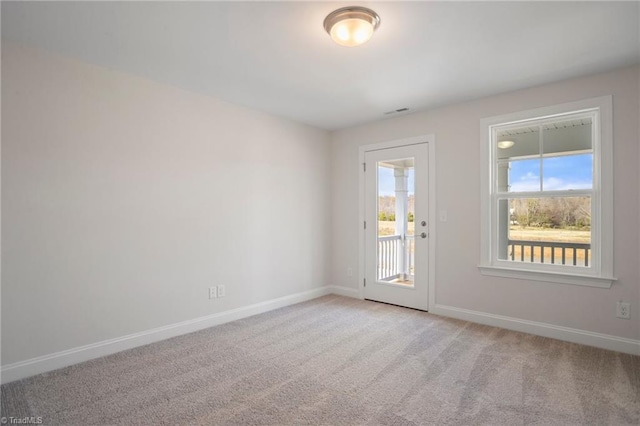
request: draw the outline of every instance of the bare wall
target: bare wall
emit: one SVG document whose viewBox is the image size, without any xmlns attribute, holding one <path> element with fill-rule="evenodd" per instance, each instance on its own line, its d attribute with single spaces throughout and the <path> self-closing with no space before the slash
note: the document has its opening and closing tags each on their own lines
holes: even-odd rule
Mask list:
<svg viewBox="0 0 640 426">
<path fill-rule="evenodd" d="M 347 277 L 347 267 L 358 267 L 358 148 L 363 145 L 434 133 L 436 138 L 437 188 L 437 210 L 448 210 L 448 222 L 441 222 L 431 219 L 437 230 L 435 296 L 438 304 L 498 315 L 535 321 L 634 339 L 640 339 L 640 279 L 637 264 L 640 257 L 638 232 L 639 204 L 638 99 L 639 67 L 632 67 L 579 79 L 575 79 L 426 111 L 334 132 L 332 144 L 332 284 L 358 289 L 357 277 Z M 594 97 L 613 94 L 614 120 L 615 204 L 615 274 L 619 280 L 610 289 L 606 289 L 483 276 L 477 268 L 480 258 L 480 162 L 480 122 L 482 118 Z M 619 299 L 631 302 L 631 320 L 616 319 L 615 304 Z"/>
<path fill-rule="evenodd" d="M 2 364 L 11 363 L 300 292 L 326 285 L 326 273 L 329 226 L 329 136 L 327 132 L 206 97 L 47 53 L 6 43 L 2 45 Z M 227 298 L 208 300 L 208 286 L 226 284 Z"/>
</svg>

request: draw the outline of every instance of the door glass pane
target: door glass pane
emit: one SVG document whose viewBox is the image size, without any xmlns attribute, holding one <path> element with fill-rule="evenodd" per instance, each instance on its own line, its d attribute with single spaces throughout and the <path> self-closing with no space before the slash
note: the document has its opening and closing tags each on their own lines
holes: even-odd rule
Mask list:
<svg viewBox="0 0 640 426">
<path fill-rule="evenodd" d="M 414 268 L 415 262 L 415 231 L 416 227 L 415 220 L 415 190 L 414 186 L 415 182 L 415 169 L 411 167 L 408 171 L 409 174 L 408 179 L 408 203 L 407 226 L 405 249 L 408 264 L 407 267 L 407 272 L 410 280 L 413 281 L 415 272 Z"/>
<path fill-rule="evenodd" d="M 377 280 L 393 284 L 408 286 L 413 286 L 414 244 L 415 190 L 414 157 L 394 160 L 383 161 L 377 163 L 377 219 Z"/>
<path fill-rule="evenodd" d="M 526 263 L 541 263 L 589 267 L 591 263 L 591 197 L 551 197 L 498 200 L 498 259 Z"/>
</svg>

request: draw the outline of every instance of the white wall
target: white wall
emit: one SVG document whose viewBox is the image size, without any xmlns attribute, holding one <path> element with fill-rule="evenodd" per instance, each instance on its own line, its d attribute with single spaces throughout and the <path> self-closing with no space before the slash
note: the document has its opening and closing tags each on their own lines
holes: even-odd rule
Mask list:
<svg viewBox="0 0 640 426">
<path fill-rule="evenodd" d="M 437 223 L 436 303 L 445 305 L 638 339 L 640 299 L 639 236 L 640 204 L 638 126 L 639 68 L 630 68 L 408 115 L 334 133 L 331 139 L 327 132 L 181 90 L 40 51 L 2 43 L 2 366 L 20 361 L 332 284 L 357 289 L 357 275 L 348 278 L 346 268 L 358 266 L 358 146 L 430 133 L 437 135 L 437 210 L 448 210 L 448 223 Z M 610 290 L 481 276 L 476 266 L 479 260 L 479 120 L 484 117 L 608 94 L 614 94 L 616 275 L 619 279 Z M 632 302 L 632 320 L 615 319 L 614 304 L 620 299 Z M 226 283 L 227 298 L 208 301 L 207 287 Z"/>
<path fill-rule="evenodd" d="M 638 231 L 639 205 L 638 99 L 639 67 L 633 67 L 584 78 L 576 79 L 412 114 L 335 132 L 332 138 L 332 187 L 333 195 L 332 218 L 332 285 L 358 288 L 357 277 L 347 277 L 347 268 L 358 266 L 358 146 L 433 133 L 436 138 L 437 186 L 437 210 L 448 210 L 448 222 L 431 221 L 437 226 L 435 297 L 437 304 L 497 315 L 551 324 L 636 340 L 640 338 L 640 278 L 637 263 L 640 258 Z M 480 187 L 480 122 L 482 118 L 610 94 L 613 95 L 614 109 L 615 213 L 615 274 L 619 280 L 610 289 L 606 289 L 482 276 L 477 268 L 480 258 Z M 631 303 L 631 320 L 616 319 L 615 304 L 620 299 Z"/>
<path fill-rule="evenodd" d="M 3 365 L 324 286 L 326 273 L 329 226 L 329 133 L 307 126 L 156 83 L 42 52 L 2 43 L 2 361 Z M 208 300 L 208 286 L 225 283 L 228 295 L 224 299 Z"/>
</svg>

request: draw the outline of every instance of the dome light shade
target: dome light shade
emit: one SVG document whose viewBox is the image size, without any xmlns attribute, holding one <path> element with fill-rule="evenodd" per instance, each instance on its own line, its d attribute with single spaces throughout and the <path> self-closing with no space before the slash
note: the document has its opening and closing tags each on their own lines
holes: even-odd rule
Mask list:
<svg viewBox="0 0 640 426">
<path fill-rule="evenodd" d="M 370 39 L 380 23 L 380 18 L 373 10 L 362 7 L 352 6 L 338 9 L 328 15 L 324 21 L 324 27 L 327 32 L 336 43 L 343 46 L 352 47 L 357 46 L 364 43 Z"/>
<path fill-rule="evenodd" d="M 512 147 L 516 144 L 515 143 L 514 141 L 506 140 L 505 141 L 501 141 L 497 142 L 497 147 L 501 149 L 507 149 Z"/>
</svg>

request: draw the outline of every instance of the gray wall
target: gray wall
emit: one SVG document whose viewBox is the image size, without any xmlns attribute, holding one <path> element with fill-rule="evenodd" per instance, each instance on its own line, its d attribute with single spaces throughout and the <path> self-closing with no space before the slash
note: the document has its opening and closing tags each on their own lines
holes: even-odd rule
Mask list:
<svg viewBox="0 0 640 426">
<path fill-rule="evenodd" d="M 348 278 L 346 268 L 358 269 L 358 146 L 435 132 L 437 143 L 437 210 L 448 210 L 448 223 L 437 223 L 436 303 L 635 339 L 640 338 L 638 310 L 640 304 L 639 233 L 640 222 L 638 67 L 563 82 L 403 116 L 331 134 L 273 116 L 48 53 L 2 43 L 2 365 L 8 364 L 332 284 L 357 289 L 357 274 Z M 479 120 L 485 117 L 609 94 L 614 95 L 615 210 L 615 274 L 619 279 L 610 290 L 481 276 L 477 268 L 479 257 Z M 631 321 L 615 319 L 615 300 L 631 301 Z M 208 286 L 226 284 L 227 298 L 208 301 Z"/>
<path fill-rule="evenodd" d="M 325 285 L 329 226 L 329 133 L 262 113 L 40 51 L 2 44 L 2 361 L 3 365 L 316 288 Z M 208 300 L 208 286 L 226 284 L 226 299 Z"/>
<path fill-rule="evenodd" d="M 437 210 L 448 210 L 448 222 L 440 222 L 432 218 L 437 231 L 435 302 L 442 305 L 635 339 L 640 338 L 640 279 L 637 264 L 640 257 L 638 232 L 639 206 L 638 98 L 639 68 L 633 67 L 583 78 L 575 79 L 421 112 L 335 132 L 332 136 L 333 221 L 331 278 L 332 284 L 357 289 L 357 277 L 347 277 L 347 268 L 358 268 L 358 146 L 433 133 L 436 139 L 437 188 Z M 477 267 L 480 260 L 480 122 L 483 118 L 605 95 L 613 95 L 614 124 L 615 200 L 615 274 L 619 280 L 609 289 L 482 276 Z M 619 299 L 631 302 L 631 320 L 616 319 L 614 306 Z"/>
</svg>

